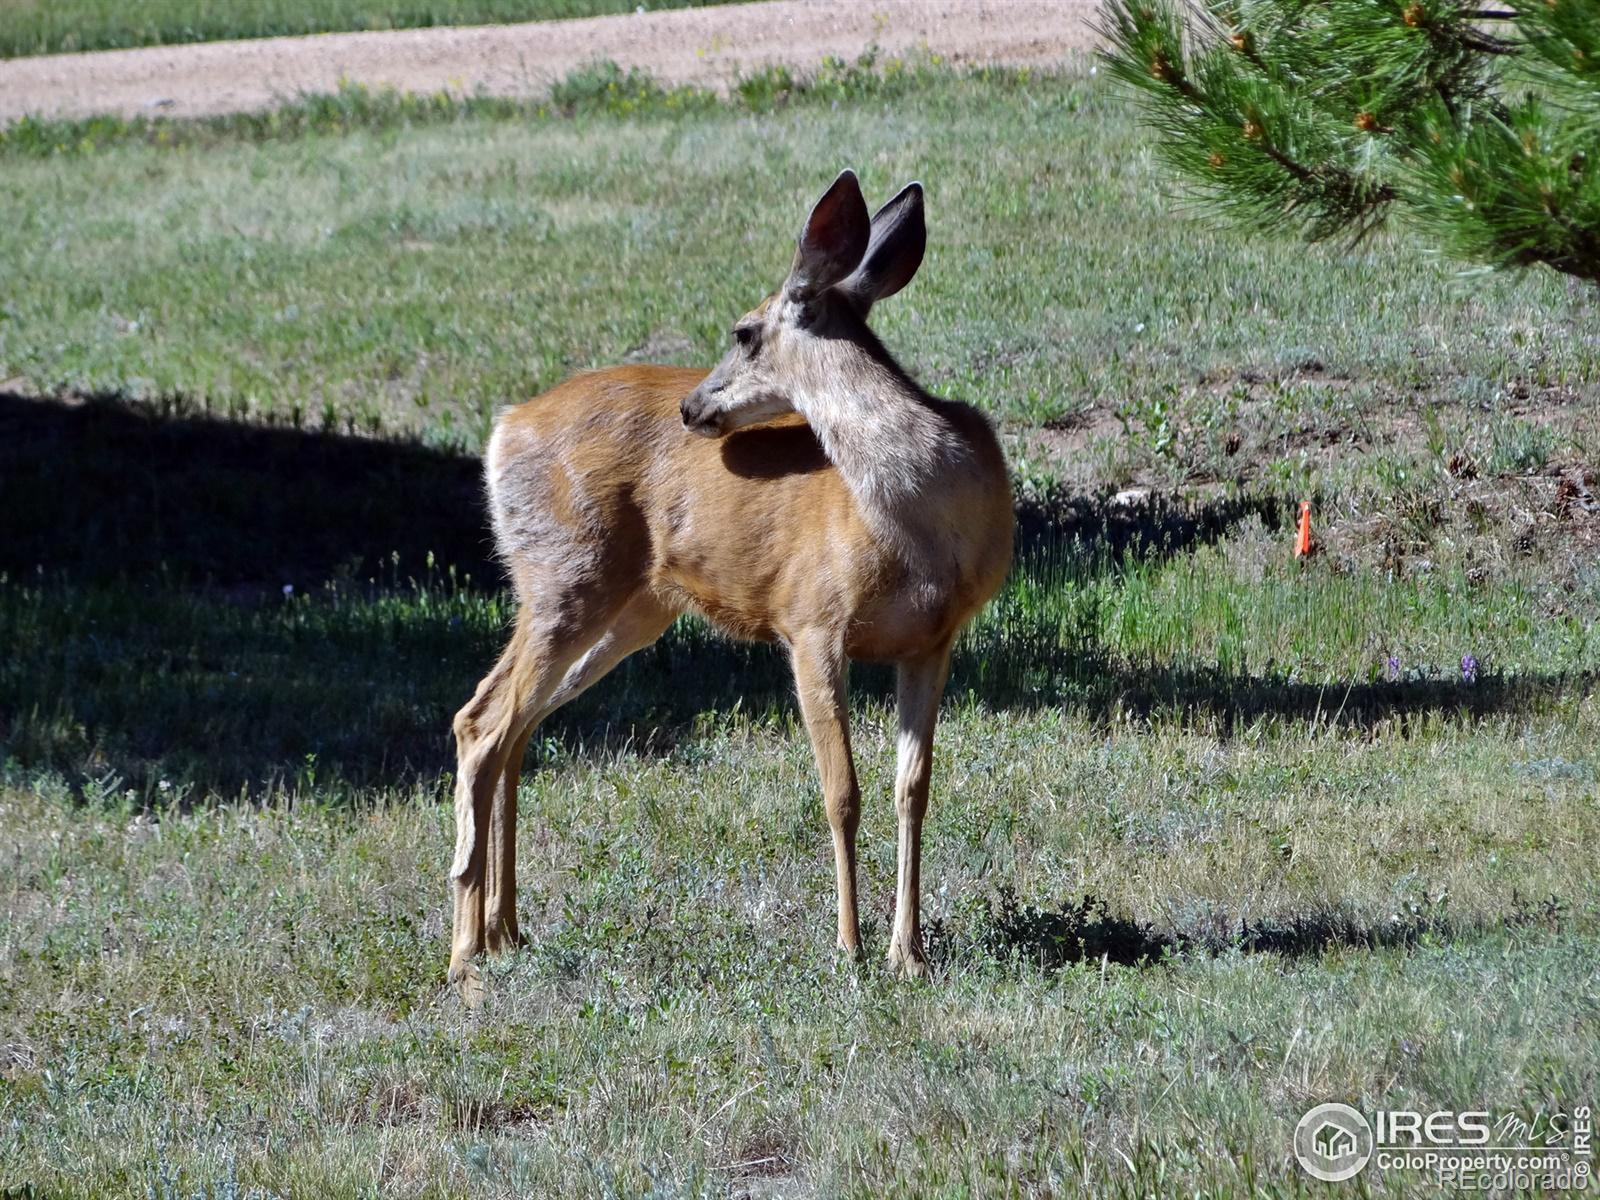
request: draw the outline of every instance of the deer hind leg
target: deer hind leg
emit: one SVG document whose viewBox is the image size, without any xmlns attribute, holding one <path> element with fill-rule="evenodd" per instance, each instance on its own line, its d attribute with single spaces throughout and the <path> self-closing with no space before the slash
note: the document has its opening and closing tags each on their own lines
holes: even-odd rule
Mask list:
<svg viewBox="0 0 1600 1200">
<path fill-rule="evenodd" d="M 919 920 L 921 829 L 927 807 L 935 724 L 949 666 L 949 646 L 924 659 L 900 664 L 897 679 L 898 740 L 895 795 L 898 824 L 897 882 L 895 914 L 888 959 L 891 969 L 911 977 L 926 977 L 927 971 Z"/>
<path fill-rule="evenodd" d="M 790 651 L 800 705 L 817 763 L 834 849 L 837 896 L 837 932 L 839 948 L 853 955 L 860 953 L 860 944 L 856 890 L 856 835 L 860 817 L 860 791 L 854 769 L 849 736 L 847 700 L 847 668 L 841 640 L 830 636 L 795 639 Z"/>
<path fill-rule="evenodd" d="M 450 874 L 454 896 L 452 947 L 449 977 L 469 999 L 476 999 L 476 970 L 471 963 L 486 946 L 485 893 L 489 880 L 491 851 L 499 859 L 515 857 L 504 819 L 503 773 L 514 749 L 522 746 L 544 694 L 565 669 L 560 645 L 536 627 L 523 609 L 510 641 L 494 666 L 478 686 L 472 699 L 456 714 L 457 768 L 455 795 L 457 841 Z M 511 882 L 496 862 L 496 890 L 502 897 Z M 493 832 L 496 807 L 502 809 L 499 835 Z"/>
<path fill-rule="evenodd" d="M 520 944 L 516 913 L 515 849 L 516 843 L 517 795 L 526 747 L 535 729 L 544 718 L 595 684 L 627 656 L 655 642 L 675 618 L 678 612 L 644 591 L 629 602 L 602 636 L 568 668 L 562 679 L 541 709 L 533 715 L 506 760 L 500 786 L 490 818 L 485 905 L 485 948 L 491 953 Z"/>
<path fill-rule="evenodd" d="M 488 848 L 485 862 L 484 905 L 485 916 L 484 947 L 491 955 L 512 949 L 521 944 L 516 914 L 516 840 L 517 798 L 521 769 L 528 743 L 543 714 L 537 714 L 511 746 L 490 812 L 488 826 Z"/>
</svg>

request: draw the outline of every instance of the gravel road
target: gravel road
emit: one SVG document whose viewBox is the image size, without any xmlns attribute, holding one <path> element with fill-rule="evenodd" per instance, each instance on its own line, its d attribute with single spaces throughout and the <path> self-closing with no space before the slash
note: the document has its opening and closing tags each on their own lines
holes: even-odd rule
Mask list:
<svg viewBox="0 0 1600 1200">
<path fill-rule="evenodd" d="M 601 59 L 647 69 L 662 82 L 724 86 L 740 72 L 775 63 L 810 69 L 830 54 L 852 58 L 872 44 L 888 55 L 922 50 L 956 63 L 1053 64 L 1092 45 L 1093 0 L 770 0 L 766 2 L 524 24 L 350 33 L 196 44 L 0 60 L 0 123 L 28 114 L 66 118 L 100 114 L 197 116 L 267 108 L 306 92 L 332 92 L 343 79 L 410 91 L 537 95 L 575 67 Z"/>
</svg>

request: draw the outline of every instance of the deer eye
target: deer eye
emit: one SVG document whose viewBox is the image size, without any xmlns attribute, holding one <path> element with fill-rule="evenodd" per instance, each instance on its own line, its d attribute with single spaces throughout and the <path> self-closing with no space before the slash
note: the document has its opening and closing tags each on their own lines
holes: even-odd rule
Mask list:
<svg viewBox="0 0 1600 1200">
<path fill-rule="evenodd" d="M 742 325 L 734 327 L 733 334 L 736 341 L 742 348 L 750 348 L 756 342 L 756 327 L 749 325 Z"/>
</svg>

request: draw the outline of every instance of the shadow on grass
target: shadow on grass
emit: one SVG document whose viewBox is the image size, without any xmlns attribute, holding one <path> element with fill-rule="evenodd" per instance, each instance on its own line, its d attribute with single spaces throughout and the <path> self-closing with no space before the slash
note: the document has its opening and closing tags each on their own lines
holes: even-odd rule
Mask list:
<svg viewBox="0 0 1600 1200">
<path fill-rule="evenodd" d="M 417 444 L 216 419 L 181 397 L 145 405 L 104 393 L 60 402 L 0 393 L 0 569 L 17 574 L 37 569 L 84 584 L 154 577 L 167 582 L 274 591 L 287 582 L 303 589 L 330 580 L 392 579 L 396 560 L 402 572 L 420 573 L 430 556 L 480 587 L 498 587 L 503 576 L 492 554 L 478 457 Z M 1089 497 L 1053 493 L 1018 503 L 1018 563 L 1058 553 L 1064 545 L 1109 567 L 1138 556 L 1171 556 L 1220 539 L 1241 521 L 1254 516 L 1277 529 L 1285 507 L 1275 498 L 1239 498 L 1190 507 L 1160 501 L 1124 506 Z"/>
<path fill-rule="evenodd" d="M 394 569 L 418 574 L 429 555 L 492 587 L 501 579 L 484 516 L 481 467 L 474 457 L 407 443 L 211 419 L 182 398 L 148 406 L 101 394 L 64 403 L 0 395 L 0 569 L 18 575 L 38 569 L 80 584 L 154 578 L 170 583 L 278 591 L 286 583 L 302 589 L 333 577 L 361 580 Z"/>
<path fill-rule="evenodd" d="M 57 404 L 0 393 L 0 626 L 0 758 L 139 789 L 152 798 L 161 778 L 228 795 L 269 784 L 396 784 L 433 781 L 453 766 L 449 719 L 499 652 L 508 617 L 485 525 L 477 459 L 420 445 L 218 421 L 169 401 L 164 415 L 110 396 Z M 1271 717 L 1360 726 L 1392 715 L 1437 710 L 1477 717 L 1546 705 L 1566 687 L 1592 688 L 1587 677 L 1484 677 L 1472 688 L 1442 682 L 1360 683 L 1338 691 L 1283 678 L 1112 660 L 1085 633 L 1069 637 L 1050 605 L 1015 614 L 961 645 L 951 687 L 996 708 L 1074 707 L 1096 714 L 1173 714 L 1229 727 Z M 545 726 L 539 743 L 569 752 L 620 747 L 667 753 L 720 713 L 791 714 L 788 667 L 774 647 L 736 645 L 693 623 L 683 623 Z M 1102 499 L 1053 495 L 1019 507 L 1018 583 L 1090 578 L 1215 542 L 1249 518 L 1276 527 L 1288 510 L 1274 497 L 1123 507 Z M 852 679 L 858 695 L 891 697 L 891 672 L 865 666 Z"/>
<path fill-rule="evenodd" d="M 1368 729 L 1382 722 L 1418 714 L 1437 714 L 1474 723 L 1501 713 L 1530 714 L 1550 710 L 1570 695 L 1587 695 L 1600 686 L 1600 674 L 1591 670 L 1480 676 L 1471 683 L 1440 678 L 1312 683 L 1279 674 L 1237 672 L 1204 665 L 1142 664 L 1112 657 L 1093 647 L 1079 651 L 1040 648 L 1036 654 L 979 662 L 976 652 L 953 676 L 957 685 L 968 675 L 985 681 L 972 689 L 994 708 L 1023 708 L 1067 705 L 1101 715 L 1104 720 L 1162 718 L 1180 724 L 1202 724 L 1218 736 L 1229 736 L 1260 721 L 1304 722 L 1344 730 Z"/>
<path fill-rule="evenodd" d="M 1025 497 L 1017 502 L 1016 555 L 1020 570 L 1047 563 L 1067 552 L 1110 569 L 1135 560 L 1168 558 L 1221 540 L 1245 520 L 1258 519 L 1270 530 L 1280 530 L 1290 510 L 1288 502 L 1276 496 L 1243 496 L 1218 499 L 1201 504 L 1183 504 L 1155 495 L 1135 503 L 1118 503 L 1114 498 L 1082 496 L 1055 489 L 1042 495 Z"/>
<path fill-rule="evenodd" d="M 1021 902 L 1010 887 L 1003 887 L 954 922 L 932 921 L 927 932 L 929 956 L 935 967 L 976 959 L 1053 970 L 1078 962 L 1106 962 L 1126 966 L 1153 965 L 1172 955 L 1240 953 L 1267 953 L 1289 958 L 1316 957 L 1329 950 L 1411 948 L 1430 937 L 1448 941 L 1467 933 L 1484 931 L 1489 925 L 1464 926 L 1439 914 L 1411 913 L 1372 923 L 1340 908 L 1316 909 L 1270 917 L 1254 924 L 1204 918 L 1169 932 L 1112 913 L 1104 901 L 1090 895 L 1049 909 Z M 1513 891 L 1511 908 L 1493 924 L 1503 928 L 1537 925 L 1559 927 L 1565 912 L 1555 899 L 1531 904 Z"/>
</svg>

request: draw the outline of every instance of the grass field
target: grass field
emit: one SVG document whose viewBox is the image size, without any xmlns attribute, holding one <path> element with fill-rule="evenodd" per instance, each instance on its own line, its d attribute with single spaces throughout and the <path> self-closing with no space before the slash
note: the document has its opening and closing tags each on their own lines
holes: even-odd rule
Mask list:
<svg viewBox="0 0 1600 1200">
<path fill-rule="evenodd" d="M 1172 202 L 1142 137 L 1094 78 L 950 75 L 895 67 L 796 95 L 765 79 L 724 104 L 577 79 L 565 103 L 445 107 L 348 94 L 267 122 L 32 128 L 0 144 L 0 570 L 0 1187 L 23 1195 L 650 1196 L 1298 1195 L 1314 1189 L 1288 1153 L 1293 1123 L 1312 1104 L 1569 1112 L 1600 1091 L 1600 889 L 1594 476 L 1600 368 L 1594 298 L 1549 276 L 1467 278 L 1403 240 L 1312 250 L 1205 227 Z M 834 961 L 829 847 L 806 744 L 778 657 L 685 623 L 544 729 L 523 782 L 521 923 L 530 947 L 490 968 L 485 1010 L 468 1015 L 445 993 L 450 715 L 491 660 L 509 615 L 486 552 L 473 459 L 495 410 L 585 366 L 628 359 L 711 362 L 731 322 L 781 276 L 804 205 L 846 163 L 877 199 L 914 176 L 928 185 L 931 251 L 917 282 L 874 315 L 883 338 L 931 389 L 981 405 L 997 420 L 1019 481 L 1020 560 L 1007 590 L 962 645 L 941 729 L 924 863 L 933 980 L 898 984 L 879 966 L 893 904 L 892 718 L 882 669 L 855 672 L 867 964 Z M 1323 552 L 1303 565 L 1288 556 L 1295 502 L 1313 498 Z M 1369 1170 L 1349 1194 L 1412 1194 L 1422 1176 Z"/>
<path fill-rule="evenodd" d="M 329 32 L 529 21 L 631 12 L 640 7 L 639 0 L 139 0 L 135 3 L 119 3 L 114 0 L 0 0 L 0 58 L 165 44 Z M 651 0 L 643 6 L 651 10 L 697 6 L 711 0 Z"/>
</svg>

